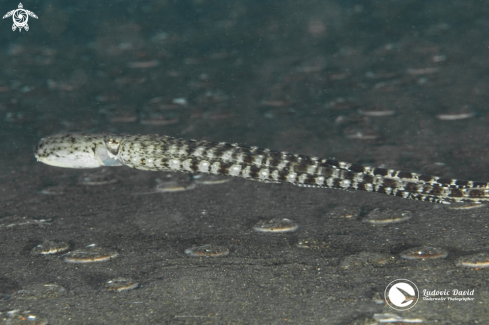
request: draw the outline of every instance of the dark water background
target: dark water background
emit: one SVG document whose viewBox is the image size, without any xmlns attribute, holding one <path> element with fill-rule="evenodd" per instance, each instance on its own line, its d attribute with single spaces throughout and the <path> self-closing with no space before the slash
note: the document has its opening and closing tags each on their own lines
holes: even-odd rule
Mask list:
<svg viewBox="0 0 489 325">
<path fill-rule="evenodd" d="M 434 1 L 305 1 L 203 1 L 119 2 L 74 2 L 65 3 L 37 2 L 29 4 L 32 11 L 46 18 L 30 19 L 30 32 L 10 32 L 8 19 L 2 20 L 7 29 L 0 36 L 2 44 L 1 106 L 3 146 L 1 160 L 8 164 L 21 154 L 23 163 L 32 162 L 24 152 L 42 136 L 63 131 L 100 131 L 154 133 L 240 142 L 359 162 L 422 170 L 434 163 L 451 161 L 452 176 L 488 178 L 483 167 L 486 155 L 485 144 L 487 40 L 485 36 L 487 8 L 481 1 L 440 2 Z M 439 122 L 435 117 L 438 113 L 472 111 L 478 117 L 460 122 Z M 142 126 L 141 121 L 149 115 L 179 122 L 165 126 Z M 370 142 L 345 140 L 345 135 L 356 132 L 375 133 L 379 138 Z M 171 104 L 174 98 L 185 98 L 189 105 L 161 112 L 158 104 Z M 394 116 L 379 118 L 367 117 L 358 111 L 395 110 Z M 115 123 L 111 117 L 134 116 L 135 122 Z M 148 68 L 130 68 L 133 63 L 149 63 Z M 466 163 L 475 165 L 476 173 L 465 167 Z"/>
<path fill-rule="evenodd" d="M 126 182 L 102 189 L 82 188 L 72 193 L 53 197 L 40 194 L 44 187 L 65 183 L 74 188 L 79 171 L 54 169 L 36 162 L 31 150 L 41 137 L 63 132 L 157 133 L 181 137 L 236 142 L 365 164 L 465 179 L 489 181 L 489 114 L 489 1 L 283 1 L 161 1 L 23 1 L 24 8 L 34 12 L 39 18 L 29 18 L 29 31 L 11 31 L 12 17 L 0 20 L 0 194 L 0 224 L 4 218 L 54 218 L 70 220 L 43 229 L 18 227 L 8 231 L 0 229 L 0 299 L 0 313 L 15 309 L 33 310 L 55 324 L 79 324 L 171 322 L 252 323 L 306 323 L 345 324 L 372 318 L 374 314 L 395 311 L 373 302 L 389 281 L 401 275 L 421 283 L 431 273 L 431 284 L 477 288 L 478 302 L 452 305 L 421 303 L 410 313 L 430 321 L 485 322 L 487 271 L 463 271 L 453 266 L 455 257 L 486 249 L 487 211 L 446 213 L 434 205 L 366 194 L 307 190 L 237 181 L 213 192 L 188 192 L 166 198 L 132 199 L 130 192 L 159 176 L 120 169 Z M 94 242 L 115 248 L 134 247 L 131 262 L 122 260 L 108 272 L 107 266 L 81 267 L 79 273 L 56 259 L 40 262 L 29 255 L 30 249 L 47 238 L 63 240 L 77 247 Z M 341 258 L 361 252 L 384 253 L 396 258 L 401 248 L 424 244 L 438 245 L 450 251 L 454 259 L 435 265 L 396 264 L 391 268 L 352 272 L 359 277 L 352 285 L 350 273 L 339 267 Z M 382 232 L 360 222 L 354 226 L 323 218 L 332 208 L 355 206 L 367 211 L 383 205 L 410 209 L 429 221 L 406 225 L 407 238 L 397 234 L 396 226 Z M 306 233 L 335 242 L 335 250 L 312 253 L 292 249 L 297 234 L 272 242 L 244 231 L 258 219 L 279 216 L 301 221 Z M 220 261 L 195 270 L 181 252 L 189 246 L 210 241 L 234 243 L 236 260 L 228 264 L 249 266 L 235 269 L 225 285 L 209 288 L 202 284 L 224 276 Z M 50 299 L 18 300 L 13 294 L 34 284 L 57 282 L 68 290 L 67 296 Z M 146 284 L 142 288 L 125 293 L 123 298 L 102 292 L 103 282 L 122 273 Z M 223 227 L 200 231 L 192 216 L 209 204 L 214 208 L 213 220 Z M 317 262 L 328 267 L 328 285 L 316 277 Z M 232 286 L 231 278 L 254 288 L 248 295 Z M 122 301 L 138 301 L 138 315 L 130 313 Z M 18 2 L 0 1 L 3 13 L 17 8 Z M 148 263 L 146 253 L 161 254 L 161 265 Z M 199 290 L 188 297 L 180 290 L 188 282 Z M 174 216 L 168 223 L 147 217 L 153 214 Z M 155 274 L 171 264 L 173 277 Z M 295 288 L 288 295 L 273 278 Z M 251 245 L 239 252 L 236 239 Z M 59 305 L 81 306 L 61 311 Z M 454 229 L 449 236 L 439 229 Z M 274 254 L 282 257 L 273 263 Z"/>
</svg>

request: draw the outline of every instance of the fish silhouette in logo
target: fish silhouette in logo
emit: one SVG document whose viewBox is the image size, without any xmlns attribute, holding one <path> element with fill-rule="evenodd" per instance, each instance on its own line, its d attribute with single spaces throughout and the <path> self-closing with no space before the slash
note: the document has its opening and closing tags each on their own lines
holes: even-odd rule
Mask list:
<svg viewBox="0 0 489 325">
<path fill-rule="evenodd" d="M 402 301 L 402 305 L 407 302 L 410 301 L 414 301 L 416 298 L 416 296 L 410 294 L 404 290 L 398 287 L 396 287 L 397 290 L 402 293 L 405 298 L 403 302 Z"/>
</svg>

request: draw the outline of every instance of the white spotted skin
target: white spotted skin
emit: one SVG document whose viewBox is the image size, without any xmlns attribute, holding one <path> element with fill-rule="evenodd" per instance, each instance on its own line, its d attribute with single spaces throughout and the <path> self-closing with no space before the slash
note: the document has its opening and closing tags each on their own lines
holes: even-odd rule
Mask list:
<svg viewBox="0 0 489 325">
<path fill-rule="evenodd" d="M 298 183 L 303 184 L 305 184 L 306 180 L 308 176 L 308 174 L 301 174 L 298 178 Z"/>
<path fill-rule="evenodd" d="M 202 173 L 209 173 L 209 171 L 210 163 L 207 161 L 201 161 L 198 166 L 198 171 Z"/>
<path fill-rule="evenodd" d="M 348 189 L 350 187 L 351 183 L 351 181 L 347 179 L 343 179 L 345 180 L 341 180 L 340 183 L 340 187 L 345 188 L 343 189 Z"/>
<path fill-rule="evenodd" d="M 235 164 L 231 166 L 229 170 L 229 175 L 232 176 L 238 177 L 240 174 L 242 167 L 242 166 L 238 164 Z"/>
<path fill-rule="evenodd" d="M 238 145 L 222 142 L 218 143 L 201 140 L 187 140 L 157 135 L 127 135 L 119 136 L 106 133 L 100 134 L 60 134 L 41 139 L 34 152 L 38 161 L 54 166 L 68 168 L 95 168 L 105 166 L 118 166 L 123 165 L 133 168 L 152 171 L 197 172 L 231 176 L 267 183 L 287 183 L 299 186 L 351 190 L 360 190 L 398 196 L 404 198 L 437 203 L 489 201 L 489 183 L 457 180 L 380 168 L 367 167 L 329 159 L 325 159 Z"/>
<path fill-rule="evenodd" d="M 325 178 L 322 176 L 320 176 L 316 178 L 316 184 L 319 186 L 323 186 L 324 184 Z"/>
<path fill-rule="evenodd" d="M 217 175 L 219 174 L 220 164 L 219 162 L 214 162 L 211 166 L 211 173 Z"/>
<path fill-rule="evenodd" d="M 259 172 L 259 176 L 260 180 L 265 180 L 265 181 L 269 179 L 269 170 L 267 169 L 261 169 Z"/>
</svg>

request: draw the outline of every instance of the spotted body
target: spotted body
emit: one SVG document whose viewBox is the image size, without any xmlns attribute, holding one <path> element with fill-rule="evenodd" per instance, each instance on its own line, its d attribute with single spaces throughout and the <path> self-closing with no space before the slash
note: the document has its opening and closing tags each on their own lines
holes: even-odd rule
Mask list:
<svg viewBox="0 0 489 325">
<path fill-rule="evenodd" d="M 38 160 L 50 165 L 72 168 L 90 168 L 125 165 L 132 168 L 153 171 L 167 171 L 191 173 L 203 173 L 232 176 L 267 183 L 289 183 L 297 186 L 351 190 L 360 190 L 387 194 L 404 198 L 437 203 L 489 201 L 489 184 L 484 182 L 465 181 L 381 168 L 368 167 L 329 159 L 323 159 L 296 154 L 221 142 L 217 143 L 203 140 L 187 140 L 157 135 L 128 135 L 118 136 L 111 134 L 61 134 L 42 139 L 35 150 L 35 155 Z"/>
</svg>

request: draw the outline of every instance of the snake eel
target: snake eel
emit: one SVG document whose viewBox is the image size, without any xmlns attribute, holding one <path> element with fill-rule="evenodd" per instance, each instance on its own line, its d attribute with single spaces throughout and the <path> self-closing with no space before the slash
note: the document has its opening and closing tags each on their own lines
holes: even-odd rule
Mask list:
<svg viewBox="0 0 489 325">
<path fill-rule="evenodd" d="M 489 183 L 445 178 L 383 168 L 368 167 L 345 162 L 259 148 L 221 142 L 213 142 L 202 140 L 187 140 L 159 135 L 116 135 L 108 133 L 94 134 L 80 134 L 72 133 L 55 135 L 41 139 L 35 150 L 34 154 L 38 161 L 54 166 L 69 168 L 95 168 L 105 166 L 119 166 L 123 165 L 140 170 L 181 172 L 188 173 L 202 173 L 240 177 L 245 179 L 268 183 L 289 183 L 297 186 L 308 187 L 368 191 L 433 203 L 474 202 L 489 201 Z"/>
</svg>

